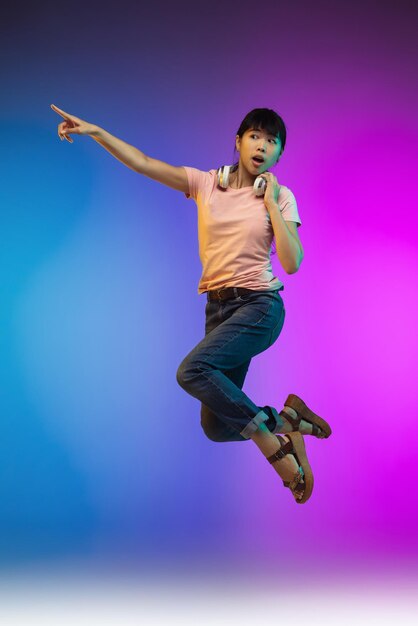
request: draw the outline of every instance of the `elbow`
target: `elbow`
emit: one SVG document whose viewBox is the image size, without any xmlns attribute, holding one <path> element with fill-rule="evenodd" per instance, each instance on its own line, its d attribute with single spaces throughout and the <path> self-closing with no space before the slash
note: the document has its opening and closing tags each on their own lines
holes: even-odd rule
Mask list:
<svg viewBox="0 0 418 626">
<path fill-rule="evenodd" d="M 283 264 L 283 268 L 286 273 L 287 274 L 291 274 L 295 273 L 298 269 L 298 267 L 294 265 L 292 266 L 284 266 Z"/>
<path fill-rule="evenodd" d="M 300 257 L 296 264 L 287 268 L 287 269 L 285 268 L 286 273 L 288 274 L 292 274 L 296 273 L 299 269 L 303 259 L 303 255 L 302 257 Z"/>
</svg>

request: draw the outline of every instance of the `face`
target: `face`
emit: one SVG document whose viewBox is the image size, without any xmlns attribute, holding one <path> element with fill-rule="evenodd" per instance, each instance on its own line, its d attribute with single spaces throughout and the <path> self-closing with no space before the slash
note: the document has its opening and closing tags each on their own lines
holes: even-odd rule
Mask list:
<svg viewBox="0 0 418 626">
<path fill-rule="evenodd" d="M 265 130 L 257 129 L 249 129 L 243 134 L 242 138 L 236 135 L 236 147 L 240 154 L 240 162 L 247 170 L 252 175 L 258 176 L 261 173 L 266 171 L 276 163 L 279 157 L 281 149 L 281 142 L 279 136 L 268 134 Z M 262 160 L 259 164 L 252 158 L 258 157 Z"/>
</svg>

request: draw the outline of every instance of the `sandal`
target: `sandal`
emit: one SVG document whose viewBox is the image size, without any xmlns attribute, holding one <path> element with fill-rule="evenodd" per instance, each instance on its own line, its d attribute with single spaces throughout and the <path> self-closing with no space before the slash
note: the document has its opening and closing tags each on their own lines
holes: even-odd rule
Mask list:
<svg viewBox="0 0 418 626">
<path fill-rule="evenodd" d="M 271 464 L 283 458 L 288 454 L 293 454 L 299 466 L 298 470 L 291 481 L 283 481 L 283 485 L 291 490 L 296 502 L 299 504 L 305 503 L 311 496 L 313 489 L 314 480 L 312 470 L 307 458 L 304 440 L 302 434 L 298 432 L 285 433 L 289 440 L 287 443 L 282 436 L 276 435 L 280 442 L 281 448 L 275 453 L 266 459 Z M 296 498 L 299 494 L 302 494 L 302 498 Z M 303 478 L 304 483 L 300 483 Z"/>
<path fill-rule="evenodd" d="M 314 436 L 320 439 L 328 438 L 332 432 L 330 425 L 323 419 L 310 410 L 300 397 L 294 394 L 289 394 L 284 406 L 291 410 L 288 411 L 284 409 L 279 413 L 271 406 L 276 420 L 276 429 L 273 431 L 276 435 L 282 426 L 282 418 L 283 418 L 292 424 L 293 428 L 291 432 L 298 432 L 299 430 L 301 420 L 303 420 L 310 423 L 312 427 L 312 433 L 306 433 Z"/>
</svg>

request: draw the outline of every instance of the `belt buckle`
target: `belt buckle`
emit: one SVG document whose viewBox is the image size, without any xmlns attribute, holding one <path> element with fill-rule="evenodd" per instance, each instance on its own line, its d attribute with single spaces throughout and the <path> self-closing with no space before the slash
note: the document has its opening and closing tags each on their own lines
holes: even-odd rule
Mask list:
<svg viewBox="0 0 418 626">
<path fill-rule="evenodd" d="M 223 300 L 222 299 L 221 293 L 222 289 L 223 288 L 219 289 L 216 290 L 217 294 L 219 300 Z"/>
</svg>

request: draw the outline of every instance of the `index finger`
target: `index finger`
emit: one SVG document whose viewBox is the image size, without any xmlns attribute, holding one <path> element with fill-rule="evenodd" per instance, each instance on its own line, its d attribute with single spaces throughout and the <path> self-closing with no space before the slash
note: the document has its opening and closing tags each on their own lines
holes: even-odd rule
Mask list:
<svg viewBox="0 0 418 626">
<path fill-rule="evenodd" d="M 54 110 L 59 114 L 66 119 L 71 119 L 71 115 L 60 109 L 51 103 L 50 107 Z"/>
</svg>

